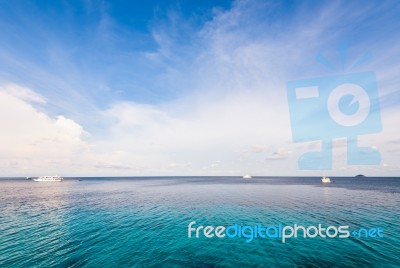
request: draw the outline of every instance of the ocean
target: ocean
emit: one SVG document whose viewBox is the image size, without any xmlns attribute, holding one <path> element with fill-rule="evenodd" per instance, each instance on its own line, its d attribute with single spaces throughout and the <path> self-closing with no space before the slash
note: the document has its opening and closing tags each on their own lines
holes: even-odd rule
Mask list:
<svg viewBox="0 0 400 268">
<path fill-rule="evenodd" d="M 257 177 L 247 181 L 237 177 L 173 177 L 111 178 L 68 178 L 58 183 L 43 183 L 20 179 L 0 179 L 0 267 L 322 267 L 400 267 L 400 178 L 332 178 L 333 182 L 327 185 L 321 185 L 320 178 L 292 177 Z M 307 228 L 311 226 L 333 227 L 329 235 L 335 235 L 336 227 L 347 226 L 349 237 L 313 236 L 313 228 L 306 238 L 300 230 L 297 237 L 287 237 L 284 243 L 279 235 L 279 229 L 289 225 L 293 229 L 295 225 Z M 223 226 L 226 230 L 231 227 L 231 235 L 207 237 L 199 226 Z M 269 235 L 257 233 L 261 227 L 271 226 Z M 189 225 L 192 221 L 193 230 L 189 239 Z M 239 228 L 247 229 L 242 234 Z"/>
</svg>

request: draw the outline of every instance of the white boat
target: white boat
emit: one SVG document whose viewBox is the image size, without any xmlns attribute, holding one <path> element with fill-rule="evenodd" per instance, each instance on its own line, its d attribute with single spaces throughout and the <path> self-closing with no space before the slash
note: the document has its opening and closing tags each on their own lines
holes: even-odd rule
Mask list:
<svg viewBox="0 0 400 268">
<path fill-rule="evenodd" d="M 243 176 L 243 179 L 250 179 L 253 177 L 247 174 Z"/>
<path fill-rule="evenodd" d="M 321 182 L 325 184 L 330 183 L 331 183 L 331 181 L 329 177 L 325 176 L 324 175 L 321 179 Z"/>
<path fill-rule="evenodd" d="M 62 182 L 63 180 L 63 178 L 59 176 L 40 176 L 42 177 L 34 178 L 33 181 L 40 182 Z"/>
</svg>

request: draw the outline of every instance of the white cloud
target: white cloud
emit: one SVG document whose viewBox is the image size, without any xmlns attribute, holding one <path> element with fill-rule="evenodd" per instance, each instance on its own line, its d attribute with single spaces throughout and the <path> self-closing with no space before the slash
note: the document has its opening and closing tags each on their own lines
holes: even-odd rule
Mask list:
<svg viewBox="0 0 400 268">
<path fill-rule="evenodd" d="M 191 162 L 186 162 L 188 163 L 170 163 L 168 167 L 173 169 L 176 168 L 189 168 L 193 165 L 192 164 Z"/>
<path fill-rule="evenodd" d="M 110 121 L 109 130 L 110 134 L 103 139 L 98 139 L 92 144 L 94 149 L 105 153 L 117 150 L 124 154 L 125 158 L 120 159 L 120 164 L 126 166 L 130 164 L 145 173 L 159 174 L 165 172 L 171 173 L 175 168 L 190 167 L 192 174 L 210 174 L 210 170 L 216 174 L 223 174 L 227 169 L 238 168 L 240 175 L 240 165 L 246 165 L 258 160 L 258 166 L 254 168 L 260 171 L 265 168 L 261 160 L 265 157 L 259 147 L 255 148 L 253 144 L 283 144 L 290 140 L 290 132 L 287 112 L 284 108 L 266 104 L 266 100 L 262 93 L 255 95 L 242 94 L 238 91 L 219 99 L 210 98 L 201 100 L 184 98 L 159 107 L 126 102 L 116 103 L 109 109 L 103 112 L 103 117 Z M 244 160 L 238 152 L 243 148 L 252 148 L 261 154 Z M 222 169 L 221 162 L 225 163 Z M 165 171 L 164 167 L 169 167 Z"/>
<path fill-rule="evenodd" d="M 55 171 L 57 165 L 49 167 L 48 163 L 62 162 L 61 166 L 69 162 L 84 149 L 85 144 L 82 138 L 85 133 L 82 127 L 74 121 L 63 116 L 52 118 L 35 108 L 30 102 L 39 103 L 44 104 L 44 98 L 29 89 L 15 85 L 0 86 L 0 123 L 1 127 L 0 136 L 1 147 L 0 154 L 0 163 L 5 174 L 21 174 L 21 169 L 27 172 L 41 172 L 46 173 L 48 167 L 51 171 Z M 14 166 L 18 166 L 19 169 L 5 168 L 11 161 Z"/>
<path fill-rule="evenodd" d="M 283 148 L 280 148 L 278 149 L 269 155 L 268 155 L 266 159 L 269 160 L 282 160 L 287 159 L 292 152 L 287 150 Z"/>
<path fill-rule="evenodd" d="M 12 96 L 21 100 L 28 102 L 36 103 L 41 104 L 45 104 L 46 102 L 45 98 L 30 89 L 29 88 L 14 84 L 6 84 L 1 87 L 2 91 L 6 92 Z"/>
<path fill-rule="evenodd" d="M 101 111 L 96 108 L 90 109 L 91 114 L 102 126 L 90 135 L 74 120 L 62 115 L 55 117 L 50 116 L 43 111 L 46 99 L 29 89 L 14 85 L 4 86 L 0 92 L 0 141 L 2 145 L 0 164 L 5 174 L 20 174 L 25 167 L 28 172 L 47 172 L 47 168 L 68 174 L 87 175 L 146 175 L 181 174 L 182 170 L 189 171 L 193 174 L 220 175 L 250 173 L 254 175 L 292 175 L 297 173 L 297 159 L 301 154 L 311 150 L 318 150 L 318 142 L 292 144 L 291 133 L 286 95 L 286 81 L 310 75 L 314 76 L 319 67 L 307 68 L 314 60 L 315 53 L 323 46 L 333 48 L 340 32 L 327 31 L 338 21 L 337 14 L 342 18 L 347 16 L 349 10 L 337 3 L 331 4 L 310 18 L 300 17 L 274 25 L 267 22 L 259 23 L 257 15 L 260 10 L 274 12 L 273 4 L 249 1 L 237 1 L 230 10 L 216 12 L 211 20 L 186 43 L 184 50 L 180 44 L 179 31 L 180 22 L 173 21 L 170 32 L 169 25 L 155 26 L 152 33 L 158 47 L 154 52 L 145 52 L 144 56 L 154 64 L 165 68 L 164 76 L 149 74 L 150 79 L 166 81 L 165 90 L 172 88 L 178 92 L 183 87 L 187 87 L 179 97 L 174 96 L 174 100 L 153 105 L 130 101 L 115 101 Z M 49 102 L 56 98 L 72 111 L 77 107 L 74 118 L 82 119 L 86 107 L 94 106 L 85 93 L 86 88 L 80 84 L 80 76 L 72 72 L 72 76 L 65 75 L 63 82 L 51 76 L 43 75 L 42 86 L 49 81 L 63 89 L 68 89 L 67 99 L 65 92 L 48 90 Z M 391 115 L 384 113 L 384 131 L 363 141 L 366 145 L 372 144 L 382 150 L 386 165 L 395 166 L 395 153 L 385 153 L 391 147 L 384 142 L 397 138 L 398 114 L 397 108 Z M 60 73 L 65 73 L 76 66 L 66 64 L 70 59 L 69 55 L 61 53 L 55 57 L 62 67 Z M 106 39 L 113 37 L 114 22 L 105 26 Z M 93 87 L 93 95 L 100 95 L 97 87 Z M 342 164 L 334 171 L 346 170 Z M 88 80 L 97 80 L 90 76 Z M 362 11 L 357 16 L 364 16 Z M 263 5 L 273 5 L 267 8 Z"/>
</svg>

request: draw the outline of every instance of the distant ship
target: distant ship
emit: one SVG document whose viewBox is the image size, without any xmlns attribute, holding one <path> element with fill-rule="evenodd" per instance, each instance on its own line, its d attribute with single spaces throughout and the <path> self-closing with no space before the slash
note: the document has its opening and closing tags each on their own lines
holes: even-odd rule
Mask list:
<svg viewBox="0 0 400 268">
<path fill-rule="evenodd" d="M 250 179 L 253 177 L 248 174 L 247 174 L 243 176 L 243 179 Z"/>
<path fill-rule="evenodd" d="M 42 177 L 34 178 L 33 181 L 40 182 L 62 182 L 63 180 L 63 178 L 59 176 L 40 176 Z"/>
<path fill-rule="evenodd" d="M 331 183 L 331 181 L 329 177 L 324 176 L 321 178 L 321 182 L 325 184 L 330 183 Z"/>
</svg>

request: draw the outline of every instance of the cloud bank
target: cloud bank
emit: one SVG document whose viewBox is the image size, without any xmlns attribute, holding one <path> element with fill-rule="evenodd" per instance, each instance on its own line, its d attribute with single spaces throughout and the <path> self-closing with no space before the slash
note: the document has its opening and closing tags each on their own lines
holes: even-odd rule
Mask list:
<svg viewBox="0 0 400 268">
<path fill-rule="evenodd" d="M 298 171 L 297 160 L 302 153 L 320 148 L 318 142 L 300 144 L 292 142 L 285 82 L 291 80 L 332 74 L 314 59 L 317 53 L 322 53 L 337 66 L 341 66 L 339 44 L 343 39 L 350 40 L 347 60 L 350 67 L 366 50 L 371 50 L 375 58 L 354 71 L 376 70 L 382 106 L 383 132 L 360 138 L 361 144 L 372 145 L 381 150 L 383 162 L 379 167 L 346 166 L 346 149 L 342 140 L 335 141 L 333 171 L 334 175 L 354 175 L 361 172 L 370 175 L 397 175 L 400 168 L 395 158 L 400 150 L 395 127 L 400 123 L 398 105 L 390 101 L 398 92 L 399 79 L 393 70 L 399 66 L 399 61 L 390 56 L 400 52 L 394 45 L 400 36 L 382 33 L 382 21 L 390 21 L 396 13 L 389 4 L 379 6 L 369 3 L 363 6 L 338 2 L 311 6 L 305 3 L 291 7 L 264 1 L 236 1 L 228 8 L 214 8 L 206 19 L 194 22 L 178 10 L 169 10 L 168 15 L 154 20 L 149 26 L 148 32 L 141 34 L 131 32 L 104 8 L 98 21 L 87 26 L 96 30 L 95 45 L 83 42 L 79 47 L 70 46 L 73 39 L 64 40 L 69 46 L 63 46 L 60 38 L 47 33 L 44 44 L 52 43 L 44 55 L 45 60 L 34 60 L 8 49 L 0 50 L 0 72 L 3 84 L 0 88 L 0 123 L 2 127 L 0 159 L 1 176 L 21 175 L 28 176 L 55 173 L 68 176 L 89 175 L 239 175 L 247 173 L 254 175 L 320 175 L 319 172 Z M 357 27 L 371 36 L 369 40 L 366 35 L 353 37 Z M 151 45 L 133 49 L 134 43 L 140 42 Z M 374 37 L 382 37 L 380 44 L 373 43 Z"/>
</svg>

